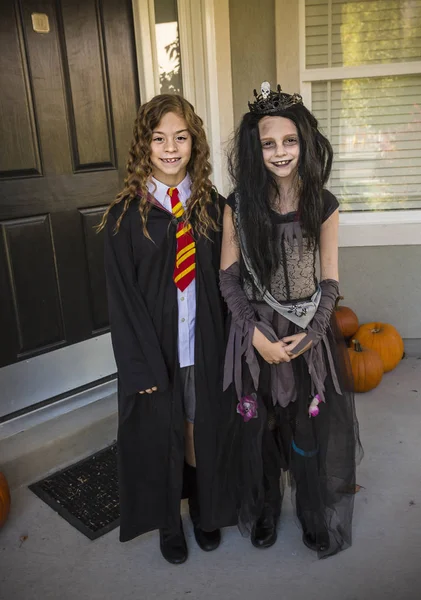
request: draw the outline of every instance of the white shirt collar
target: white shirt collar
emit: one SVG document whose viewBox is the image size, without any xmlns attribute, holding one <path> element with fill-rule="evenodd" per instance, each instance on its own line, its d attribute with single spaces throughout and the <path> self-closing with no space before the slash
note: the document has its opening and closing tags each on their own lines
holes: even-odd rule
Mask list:
<svg viewBox="0 0 421 600">
<path fill-rule="evenodd" d="M 148 184 L 148 190 L 150 194 L 154 196 L 155 199 L 163 205 L 165 205 L 165 201 L 169 187 L 169 186 L 161 182 L 152 176 Z M 191 179 L 189 174 L 187 173 L 185 178 L 176 186 L 178 190 L 181 201 L 185 203 L 190 196 L 191 186 Z"/>
</svg>

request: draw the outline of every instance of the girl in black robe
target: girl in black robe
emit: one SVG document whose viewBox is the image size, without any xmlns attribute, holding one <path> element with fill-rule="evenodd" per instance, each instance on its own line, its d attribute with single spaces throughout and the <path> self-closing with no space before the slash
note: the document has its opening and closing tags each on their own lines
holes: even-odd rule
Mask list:
<svg viewBox="0 0 421 600">
<path fill-rule="evenodd" d="M 226 361 L 225 386 L 235 383 L 239 414 L 230 439 L 241 439 L 243 448 L 237 460 L 237 470 L 224 477 L 238 480 L 240 524 L 251 529 L 251 541 L 257 548 L 266 548 L 275 543 L 282 499 L 280 484 L 281 469 L 288 470 L 293 488 L 296 513 L 302 529 L 303 542 L 322 558 L 350 546 L 356 461 L 361 453 L 347 351 L 338 333 L 333 311 L 338 292 L 338 201 L 324 187 L 329 177 L 332 161 L 332 146 L 318 129 L 317 119 L 303 106 L 301 96 L 271 91 L 266 81 L 239 127 L 231 160 L 232 173 L 236 187 L 225 208 L 221 272 L 221 288 L 230 312 L 231 322 Z M 320 282 L 316 275 L 316 253 L 320 255 Z M 231 441 L 224 454 L 239 447 Z"/>
<path fill-rule="evenodd" d="M 112 341 L 118 372 L 119 425 L 118 430 L 118 460 L 120 487 L 120 541 L 127 541 L 147 531 L 159 529 L 162 555 L 175 565 L 187 559 L 187 548 L 180 517 L 180 501 L 184 490 L 189 492 L 189 507 L 197 542 L 203 550 L 214 550 L 220 543 L 219 527 L 234 523 L 233 511 L 227 505 L 215 509 L 213 497 L 218 484 L 214 475 L 218 441 L 218 422 L 225 421 L 224 412 L 232 410 L 232 403 L 222 391 L 222 375 L 224 351 L 224 306 L 218 286 L 223 200 L 212 187 L 210 180 L 209 148 L 201 120 L 187 101 L 178 95 L 160 95 L 141 106 L 135 124 L 124 189 L 107 209 L 100 227 L 105 228 L 105 261 Z M 183 250 L 186 268 L 180 275 L 180 256 L 179 237 L 190 236 Z M 178 206 L 173 210 L 174 193 L 180 198 Z M 188 270 L 188 279 L 182 286 L 179 281 Z"/>
</svg>

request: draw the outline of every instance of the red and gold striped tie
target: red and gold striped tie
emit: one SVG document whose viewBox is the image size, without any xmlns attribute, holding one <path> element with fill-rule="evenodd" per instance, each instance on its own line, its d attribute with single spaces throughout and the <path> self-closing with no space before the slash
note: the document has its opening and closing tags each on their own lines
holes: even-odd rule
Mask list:
<svg viewBox="0 0 421 600">
<path fill-rule="evenodd" d="M 178 222 L 176 234 L 177 243 L 176 258 L 176 263 L 173 276 L 176 287 L 183 292 L 195 278 L 195 269 L 196 265 L 195 260 L 195 242 L 192 236 L 190 223 L 186 225 L 181 219 L 184 213 L 184 209 L 180 200 L 177 188 L 169 188 L 168 193 L 171 199 L 172 211 Z"/>
</svg>

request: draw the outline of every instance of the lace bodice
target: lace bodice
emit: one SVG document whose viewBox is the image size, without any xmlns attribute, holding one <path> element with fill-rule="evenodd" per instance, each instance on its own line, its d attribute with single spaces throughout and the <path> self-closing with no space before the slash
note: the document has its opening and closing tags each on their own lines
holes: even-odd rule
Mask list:
<svg viewBox="0 0 421 600">
<path fill-rule="evenodd" d="M 271 293 L 278 302 L 287 302 L 311 297 L 317 289 L 317 281 L 315 268 L 316 252 L 314 248 L 308 249 L 306 241 L 302 236 L 300 224 L 294 221 L 286 221 L 277 225 L 279 233 L 278 237 L 280 262 L 271 282 Z M 262 301 L 262 297 L 258 292 L 254 293 L 251 283 L 245 281 L 244 286 L 245 293 L 250 300 Z"/>
</svg>

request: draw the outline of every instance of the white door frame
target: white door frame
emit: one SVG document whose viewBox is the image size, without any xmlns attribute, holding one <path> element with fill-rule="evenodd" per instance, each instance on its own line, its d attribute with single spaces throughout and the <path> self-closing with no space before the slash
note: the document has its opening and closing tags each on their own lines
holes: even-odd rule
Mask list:
<svg viewBox="0 0 421 600">
<path fill-rule="evenodd" d="M 226 194 L 229 190 L 225 156 L 226 144 L 233 130 L 234 125 L 229 20 L 229 0 L 178 0 L 178 13 L 184 96 L 194 105 L 197 112 L 203 119 L 211 149 L 211 161 L 213 168 L 213 182 L 221 193 Z M 141 99 L 143 103 L 159 93 L 159 72 L 156 49 L 154 0 L 132 0 Z"/>
</svg>

